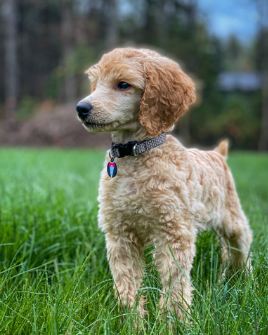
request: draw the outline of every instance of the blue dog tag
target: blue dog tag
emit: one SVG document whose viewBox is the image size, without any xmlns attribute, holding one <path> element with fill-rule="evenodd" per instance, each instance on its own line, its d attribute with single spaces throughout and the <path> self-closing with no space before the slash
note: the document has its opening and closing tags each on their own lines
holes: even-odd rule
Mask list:
<svg viewBox="0 0 268 335">
<path fill-rule="evenodd" d="M 113 158 L 112 158 L 110 162 L 108 162 L 107 167 L 107 171 L 108 175 L 112 178 L 116 176 L 117 172 L 117 165 Z"/>
</svg>

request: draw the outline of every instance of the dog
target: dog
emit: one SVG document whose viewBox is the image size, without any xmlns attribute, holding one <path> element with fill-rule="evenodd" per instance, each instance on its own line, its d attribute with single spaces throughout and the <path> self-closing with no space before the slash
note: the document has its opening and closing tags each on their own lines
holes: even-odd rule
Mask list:
<svg viewBox="0 0 268 335">
<path fill-rule="evenodd" d="M 183 72 L 177 63 L 153 51 L 145 49 L 119 48 L 104 55 L 98 63 L 87 70 L 92 86 L 91 94 L 79 102 L 77 106 L 78 117 L 84 127 L 90 132 L 112 132 L 112 150 L 107 152 L 105 165 L 101 175 L 98 200 L 99 204 L 98 225 L 106 235 L 107 254 L 115 285 L 115 290 L 122 304 L 135 306 L 135 300 L 141 286 L 145 265 L 143 250 L 150 245 L 154 246 L 154 259 L 165 294 L 160 298 L 160 308 L 169 308 L 181 317 L 181 310 L 189 310 L 192 298 L 192 286 L 190 282 L 190 273 L 196 252 L 195 244 L 198 232 L 212 228 L 220 235 L 223 242 L 222 263 L 227 264 L 230 260 L 234 266 L 242 268 L 243 264 L 249 267 L 249 252 L 252 239 L 252 234 L 246 217 L 241 207 L 232 175 L 226 163 L 228 144 L 225 140 L 213 151 L 203 151 L 195 149 L 186 149 L 175 137 L 165 134 L 172 130 L 174 124 L 188 109 L 195 100 L 195 85 L 188 75 Z M 144 306 L 145 301 L 141 298 L 138 306 L 142 316 L 146 313 Z"/>
</svg>

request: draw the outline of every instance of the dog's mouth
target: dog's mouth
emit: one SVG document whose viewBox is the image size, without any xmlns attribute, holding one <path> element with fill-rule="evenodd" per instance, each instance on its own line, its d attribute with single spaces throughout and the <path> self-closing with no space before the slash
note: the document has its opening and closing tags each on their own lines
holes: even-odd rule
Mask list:
<svg viewBox="0 0 268 335">
<path fill-rule="evenodd" d="M 114 122 L 106 123 L 100 123 L 89 121 L 82 121 L 82 124 L 85 129 L 90 132 L 101 132 L 110 130 L 110 128 L 113 128 L 114 124 Z"/>
<path fill-rule="evenodd" d="M 86 129 L 93 129 L 91 130 L 97 129 L 95 130 L 99 129 L 104 128 L 110 124 L 111 123 L 100 123 L 92 121 L 87 120 L 87 121 L 82 120 L 78 115 L 77 118 L 82 124 Z"/>
<path fill-rule="evenodd" d="M 98 123 L 88 121 L 84 122 L 83 121 L 83 125 L 88 128 L 102 128 L 107 126 L 110 124 Z"/>
<path fill-rule="evenodd" d="M 111 131 L 115 129 L 120 123 L 118 121 L 114 120 L 115 121 L 106 122 L 90 120 L 82 120 L 78 115 L 77 117 L 78 119 L 82 124 L 85 129 L 90 132 L 100 132 Z"/>
</svg>

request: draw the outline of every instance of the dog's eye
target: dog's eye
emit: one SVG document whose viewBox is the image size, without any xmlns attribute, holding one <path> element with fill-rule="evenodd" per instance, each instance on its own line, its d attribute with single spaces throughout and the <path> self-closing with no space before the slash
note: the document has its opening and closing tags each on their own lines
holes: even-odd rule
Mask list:
<svg viewBox="0 0 268 335">
<path fill-rule="evenodd" d="M 131 85 L 125 82 L 119 82 L 117 86 L 118 89 L 125 90 L 131 87 Z"/>
</svg>

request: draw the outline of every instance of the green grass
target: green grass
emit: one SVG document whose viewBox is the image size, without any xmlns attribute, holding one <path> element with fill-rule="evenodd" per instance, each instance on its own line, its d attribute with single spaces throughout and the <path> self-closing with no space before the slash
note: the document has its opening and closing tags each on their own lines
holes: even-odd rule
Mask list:
<svg viewBox="0 0 268 335">
<path fill-rule="evenodd" d="M 253 260 L 253 272 L 248 278 L 241 270 L 232 278 L 218 280 L 220 271 L 219 243 L 213 232 L 206 232 L 200 235 L 192 275 L 195 289 L 191 315 L 192 323 L 180 323 L 174 316 L 162 317 L 157 307 L 160 287 L 157 274 L 152 264 L 150 255 L 147 251 L 148 272 L 144 281 L 147 292 L 149 316 L 141 321 L 135 311 L 119 309 L 113 291 L 113 283 L 106 258 L 105 242 L 103 234 L 97 229 L 97 192 L 99 175 L 103 164 L 104 153 L 98 151 L 2 149 L 0 153 L 0 249 L 1 253 L 0 282 L 0 334 L 138 334 L 139 330 L 141 334 L 171 334 L 167 320 L 172 320 L 173 327 L 180 334 L 268 334 L 268 156 L 250 153 L 236 153 L 231 155 L 229 162 L 235 178 L 242 204 L 254 232 L 254 242 L 252 246 Z M 139 322 L 139 328 L 135 328 L 135 322 Z"/>
</svg>

